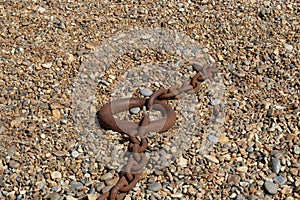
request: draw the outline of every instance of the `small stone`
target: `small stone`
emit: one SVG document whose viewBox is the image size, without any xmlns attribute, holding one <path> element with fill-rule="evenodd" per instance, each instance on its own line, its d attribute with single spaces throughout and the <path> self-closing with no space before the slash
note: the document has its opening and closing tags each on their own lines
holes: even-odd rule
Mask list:
<svg viewBox="0 0 300 200">
<path fill-rule="evenodd" d="M 254 148 L 252 146 L 248 146 L 246 149 L 246 151 L 250 153 L 254 151 Z"/>
<path fill-rule="evenodd" d="M 177 161 L 178 165 L 180 165 L 182 167 L 186 167 L 188 162 L 188 160 L 182 157 L 180 157 Z"/>
<path fill-rule="evenodd" d="M 79 182 L 75 181 L 72 181 L 70 184 L 72 187 L 78 190 L 82 189 L 83 188 L 83 184 Z"/>
<path fill-rule="evenodd" d="M 175 198 L 179 198 L 183 197 L 183 194 L 181 193 L 174 193 L 176 194 L 171 194 L 171 197 Z"/>
<path fill-rule="evenodd" d="M 66 147 L 69 151 L 69 149 L 73 149 L 75 146 L 75 142 L 73 141 L 68 142 L 66 145 Z"/>
<path fill-rule="evenodd" d="M 277 174 L 278 173 L 279 173 L 281 167 L 280 160 L 276 158 L 273 158 L 271 162 L 271 167 L 273 172 Z"/>
<path fill-rule="evenodd" d="M 242 167 L 237 167 L 236 170 L 238 172 L 242 172 L 243 173 L 247 172 L 248 168 L 247 166 L 240 166 Z"/>
<path fill-rule="evenodd" d="M 286 183 L 287 179 L 281 176 L 276 176 L 273 178 L 275 182 L 276 181 L 279 185 L 284 185 Z"/>
<path fill-rule="evenodd" d="M 66 195 L 66 200 L 78 200 L 78 199 L 72 196 L 68 195 L 67 197 Z"/>
<path fill-rule="evenodd" d="M 298 168 L 290 168 L 290 173 L 295 176 L 299 175 L 298 174 L 298 170 L 299 172 Z"/>
<path fill-rule="evenodd" d="M 21 165 L 19 163 L 13 160 L 12 159 L 9 163 L 9 167 L 12 168 L 18 169 L 17 168 Z"/>
<path fill-rule="evenodd" d="M 287 51 L 292 51 L 293 50 L 293 46 L 291 45 L 286 45 L 284 46 Z"/>
<path fill-rule="evenodd" d="M 231 175 L 229 175 L 227 181 L 229 185 L 238 185 L 240 181 L 241 177 L 240 179 L 240 176 L 238 176 L 235 174 Z"/>
<path fill-rule="evenodd" d="M 61 190 L 60 186 L 53 186 L 52 189 L 52 191 L 57 192 L 59 192 Z"/>
<path fill-rule="evenodd" d="M 0 175 L 4 174 L 4 166 L 2 162 L 2 160 L 0 160 Z"/>
<path fill-rule="evenodd" d="M 162 185 L 160 183 L 154 182 L 156 183 L 151 183 L 153 184 L 149 185 L 148 189 L 152 191 L 157 192 L 161 190 L 162 189 Z"/>
<path fill-rule="evenodd" d="M 55 171 L 51 173 L 51 177 L 54 181 L 54 179 L 58 179 L 62 178 L 62 174 L 60 172 L 56 171 Z"/>
<path fill-rule="evenodd" d="M 292 188 L 290 186 L 286 185 L 282 186 L 282 187 L 280 191 L 280 193 L 287 195 L 287 194 L 291 194 L 292 192 Z"/>
<path fill-rule="evenodd" d="M 42 65 L 43 68 L 47 68 L 47 69 L 51 67 L 52 66 L 52 62 L 48 62 L 43 64 Z"/>
<path fill-rule="evenodd" d="M 236 200 L 245 200 L 246 199 L 242 194 L 238 194 L 236 198 Z"/>
<path fill-rule="evenodd" d="M 264 186 L 266 190 L 268 193 L 273 195 L 277 193 L 278 192 L 278 188 L 277 187 L 273 182 L 267 181 L 264 183 Z"/>
<path fill-rule="evenodd" d="M 19 195 L 18 195 L 16 199 L 18 200 L 22 200 L 23 199 L 23 195 L 21 194 Z"/>
<path fill-rule="evenodd" d="M 60 199 L 60 195 L 57 193 L 52 193 L 48 195 L 48 199 L 53 200 L 59 200 Z"/>
<path fill-rule="evenodd" d="M 97 200 L 100 195 L 98 194 L 88 194 L 87 197 L 88 200 Z"/>
<path fill-rule="evenodd" d="M 218 105 L 222 102 L 221 101 L 220 99 L 215 99 L 211 101 L 211 105 L 214 106 Z"/>
<path fill-rule="evenodd" d="M 41 136 L 40 137 L 43 139 L 47 138 L 45 137 L 47 136 L 43 133 L 39 135 Z"/>
<path fill-rule="evenodd" d="M 56 156 L 61 156 L 59 157 L 64 156 L 70 155 L 69 154 L 69 153 L 65 151 L 56 151 L 52 153 Z"/>
<path fill-rule="evenodd" d="M 138 107 L 134 107 L 136 108 L 131 108 L 130 111 L 131 114 L 136 114 L 140 112 L 140 108 Z"/>
<path fill-rule="evenodd" d="M 105 181 L 110 179 L 113 178 L 113 174 L 109 173 L 107 173 L 103 175 L 100 177 L 100 180 Z"/>
<path fill-rule="evenodd" d="M 148 40 L 153 37 L 152 36 L 151 34 L 144 34 L 146 35 L 142 35 L 141 38 L 143 40 Z"/>
<path fill-rule="evenodd" d="M 116 185 L 119 179 L 120 178 L 115 178 L 107 180 L 106 179 L 105 183 L 110 186 L 112 185 Z"/>
<path fill-rule="evenodd" d="M 300 147 L 297 145 L 293 145 L 293 152 L 298 155 L 300 154 Z"/>
<path fill-rule="evenodd" d="M 52 110 L 52 114 L 55 119 L 59 119 L 60 117 L 60 111 L 58 110 Z"/>
<path fill-rule="evenodd" d="M 204 157 L 210 161 L 214 162 L 215 163 L 219 163 L 219 161 L 215 156 L 211 155 L 204 155 Z"/>
<path fill-rule="evenodd" d="M 76 151 L 72 151 L 71 156 L 75 158 L 77 158 L 79 156 L 79 152 L 75 150 Z"/>
<path fill-rule="evenodd" d="M 10 124 L 12 128 L 14 127 L 18 127 L 22 122 L 25 118 L 24 117 L 20 117 L 16 119 L 11 121 L 11 124 Z"/>
<path fill-rule="evenodd" d="M 229 138 L 223 134 L 220 134 L 219 138 L 219 142 L 223 144 L 226 143 L 230 142 L 229 141 Z"/>
<path fill-rule="evenodd" d="M 219 140 L 219 138 L 217 136 L 209 134 L 207 137 L 210 142 L 218 142 Z"/>
<path fill-rule="evenodd" d="M 147 97 L 151 96 L 153 93 L 153 91 L 147 88 L 143 88 L 143 90 L 142 88 L 140 92 L 143 96 Z"/>
</svg>

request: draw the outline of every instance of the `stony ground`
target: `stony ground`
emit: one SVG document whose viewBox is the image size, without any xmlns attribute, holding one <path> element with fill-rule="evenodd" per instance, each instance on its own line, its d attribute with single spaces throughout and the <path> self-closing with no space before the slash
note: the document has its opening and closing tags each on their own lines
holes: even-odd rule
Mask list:
<svg viewBox="0 0 300 200">
<path fill-rule="evenodd" d="M 95 158 L 78 136 L 72 116 L 72 95 L 74 79 L 78 74 L 82 63 L 88 54 L 103 41 L 112 36 L 130 28 L 146 26 L 167 28 L 182 31 L 191 38 L 199 42 L 215 60 L 226 87 L 227 110 L 222 134 L 215 142 L 209 155 L 198 154 L 197 149 L 203 137 L 199 136 L 182 156 L 178 162 L 156 171 L 147 171 L 138 185 L 128 195 L 126 199 L 284 199 L 300 199 L 300 114 L 299 100 L 300 88 L 300 5 L 296 0 L 268 1 L 253 0 L 245 1 L 159 1 L 154 3 L 150 1 L 102 1 L 98 4 L 93 1 L 4 1 L 0 2 L 0 143 L 0 199 L 7 199 L 94 199 L 117 182 L 117 172 L 104 166 L 99 159 Z M 103 79 L 98 98 L 100 102 L 108 102 L 113 84 L 121 75 L 111 70 L 108 75 L 110 82 Z M 159 56 L 150 56 L 132 60 L 129 54 L 127 61 L 134 68 L 140 60 L 156 62 Z M 207 101 L 199 101 L 204 108 Z M 156 143 L 155 139 L 151 138 L 150 143 Z M 207 94 L 200 91 L 201 96 Z"/>
</svg>

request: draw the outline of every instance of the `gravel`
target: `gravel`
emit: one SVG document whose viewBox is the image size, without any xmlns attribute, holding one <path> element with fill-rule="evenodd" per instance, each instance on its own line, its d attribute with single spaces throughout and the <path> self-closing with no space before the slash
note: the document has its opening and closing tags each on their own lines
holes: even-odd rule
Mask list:
<svg viewBox="0 0 300 200">
<path fill-rule="evenodd" d="M 194 75 L 193 66 L 181 58 L 190 53 L 184 40 L 177 41 L 181 48 L 168 52 L 168 46 L 161 46 L 159 51 L 147 48 L 139 49 L 113 57 L 108 53 L 120 51 L 122 44 L 102 49 L 108 54 L 92 63 L 96 70 L 99 65 L 106 70 L 90 72 L 86 80 L 96 80 L 95 97 L 89 97 L 89 91 L 83 91 L 82 98 L 90 102 L 96 102 L 94 106 L 81 105 L 84 111 L 92 113 L 92 119 L 87 119 L 80 124 L 76 120 L 74 104 L 79 99 L 73 99 L 78 77 L 84 77 L 88 55 L 98 55 L 94 50 L 113 36 L 116 43 L 121 40 L 125 30 L 133 30 L 137 27 L 152 27 L 181 31 L 190 39 L 200 44 L 215 62 L 221 76 L 222 88 L 212 92 L 211 80 L 205 81 L 196 94 L 189 94 L 183 99 L 166 101 L 176 111 L 176 124 L 165 133 L 150 133 L 146 154 L 148 158 L 147 168 L 143 173 L 135 189 L 128 193 L 126 199 L 231 199 L 300 199 L 300 136 L 300 102 L 300 61 L 299 10 L 298 1 L 166 1 L 117 1 L 86 1 L 3 1 L 0 6 L 0 199 L 95 199 L 105 191 L 110 190 L 119 178 L 119 165 L 125 157 L 119 152 L 126 151 L 127 143 L 121 134 L 97 127 L 87 134 L 86 129 L 95 123 L 95 113 L 106 103 L 115 98 L 136 97 L 148 97 L 161 87 L 170 88 L 163 83 L 165 79 L 175 84 L 182 83 L 175 78 L 180 77 L 184 80 Z M 132 121 L 138 121 L 144 112 L 134 107 L 125 118 Z M 155 33 L 146 32 L 140 35 L 140 41 L 151 43 L 155 38 Z M 115 95 L 117 86 L 130 89 Z M 155 66 L 159 66 L 160 72 L 151 73 Z M 127 79 L 137 86 L 125 85 Z M 155 170 L 156 163 L 161 163 L 161 168 Z M 175 139 L 181 134 L 185 136 L 180 140 Z M 106 65 L 105 59 L 112 61 Z M 165 42 L 163 35 L 160 42 Z M 85 128 L 80 131 L 79 125 Z M 167 66 L 174 67 L 171 71 Z M 221 98 L 223 91 L 225 99 Z"/>
</svg>

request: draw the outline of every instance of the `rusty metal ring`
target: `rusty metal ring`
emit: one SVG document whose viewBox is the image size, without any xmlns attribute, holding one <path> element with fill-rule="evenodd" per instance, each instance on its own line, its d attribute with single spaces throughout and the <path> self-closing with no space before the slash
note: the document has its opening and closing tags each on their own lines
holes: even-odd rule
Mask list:
<svg viewBox="0 0 300 200">
<path fill-rule="evenodd" d="M 165 103 L 161 101 L 155 100 L 154 101 L 152 109 L 160 111 L 162 114 L 162 118 L 157 120 L 152 121 L 147 125 L 143 126 L 139 126 L 138 123 L 134 122 L 127 121 L 116 118 L 113 115 L 120 112 L 128 110 L 135 107 L 143 107 L 147 102 L 147 98 L 126 98 L 122 99 L 114 100 L 109 103 L 105 104 L 97 113 L 97 117 L 100 124 L 102 128 L 113 130 L 125 134 L 129 135 L 133 130 L 137 130 L 137 128 L 142 128 L 146 132 L 162 132 L 166 131 L 172 127 L 176 121 L 176 115 L 172 108 Z"/>
</svg>

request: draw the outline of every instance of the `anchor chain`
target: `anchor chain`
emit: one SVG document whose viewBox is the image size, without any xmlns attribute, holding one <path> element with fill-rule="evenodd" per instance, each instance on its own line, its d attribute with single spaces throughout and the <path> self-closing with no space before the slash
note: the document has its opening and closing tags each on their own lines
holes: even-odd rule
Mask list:
<svg viewBox="0 0 300 200">
<path fill-rule="evenodd" d="M 212 77 L 218 71 L 213 66 L 201 68 L 197 63 L 192 63 L 193 68 L 198 72 L 193 77 L 180 86 L 174 85 L 167 89 L 161 88 L 153 93 L 149 98 L 125 98 L 112 101 L 104 105 L 97 113 L 98 120 L 102 128 L 112 130 L 127 135 L 129 139 L 129 151 L 133 153 L 129 157 L 127 163 L 123 168 L 119 179 L 116 185 L 109 191 L 101 195 L 97 200 L 103 200 L 107 199 L 112 200 L 120 200 L 124 199 L 127 193 L 135 187 L 139 180 L 143 169 L 147 163 L 147 158 L 144 152 L 148 145 L 147 136 L 149 132 L 164 132 L 170 129 L 176 123 L 176 115 L 174 111 L 166 102 L 167 100 L 183 98 L 186 93 L 189 94 L 196 93 L 200 88 L 203 81 Z M 151 122 L 148 113 L 144 115 L 139 123 L 122 120 L 114 117 L 114 114 L 131 109 L 131 108 L 138 107 L 143 108 L 141 107 L 146 106 L 147 111 L 156 110 L 161 112 L 162 118 Z"/>
</svg>

